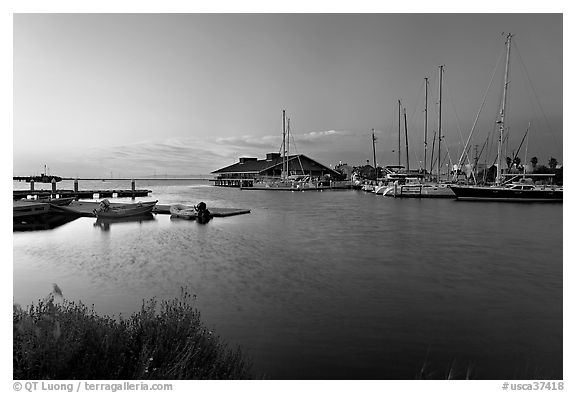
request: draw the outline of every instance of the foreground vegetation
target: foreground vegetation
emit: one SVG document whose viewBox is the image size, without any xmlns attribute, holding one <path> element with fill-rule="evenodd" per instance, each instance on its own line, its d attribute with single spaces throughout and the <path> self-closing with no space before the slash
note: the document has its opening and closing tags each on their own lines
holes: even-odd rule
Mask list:
<svg viewBox="0 0 576 393">
<path fill-rule="evenodd" d="M 179 299 L 161 302 L 157 312 L 158 302 L 154 299 L 143 302 L 142 309 L 127 319 L 114 319 L 107 316 L 100 316 L 84 305 L 55 298 L 54 294 L 25 310 L 18 306 L 13 307 L 13 379 L 242 379 L 250 378 L 250 367 L 239 349 L 231 350 L 216 336 L 202 324 L 199 312 L 193 307 L 191 295 L 184 290 Z"/>
</svg>

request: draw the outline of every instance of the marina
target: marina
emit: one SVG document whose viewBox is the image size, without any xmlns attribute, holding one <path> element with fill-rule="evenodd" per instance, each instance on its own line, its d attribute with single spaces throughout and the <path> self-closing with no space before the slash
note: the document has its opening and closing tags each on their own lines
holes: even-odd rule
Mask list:
<svg viewBox="0 0 576 393">
<path fill-rule="evenodd" d="M 337 380 L 369 381 L 376 391 L 414 390 L 414 386 L 385 384 L 391 380 L 418 381 L 416 389 L 448 392 L 455 384 L 421 385 L 422 380 L 467 380 L 463 390 L 472 390 L 468 381 L 552 381 L 562 391 L 567 368 L 567 295 L 564 202 L 563 89 L 563 13 L 440 13 L 298 12 L 286 13 L 11 13 L 13 33 L 12 146 L 13 203 L 10 266 L 12 313 L 13 381 L 165 381 L 154 386 L 171 390 L 174 380 L 198 391 L 196 380 L 314 380 L 341 388 Z M 495 388 L 518 390 L 520 384 L 505 382 Z"/>
</svg>

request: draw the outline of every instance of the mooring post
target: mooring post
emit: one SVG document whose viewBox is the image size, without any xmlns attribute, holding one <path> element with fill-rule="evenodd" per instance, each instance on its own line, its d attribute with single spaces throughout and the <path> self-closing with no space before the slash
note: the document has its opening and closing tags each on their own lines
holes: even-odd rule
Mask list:
<svg viewBox="0 0 576 393">
<path fill-rule="evenodd" d="M 30 181 L 30 191 L 34 191 L 34 181 L 32 178 Z"/>
<path fill-rule="evenodd" d="M 77 195 L 78 191 L 78 181 L 77 177 L 74 181 L 74 191 Z"/>
<path fill-rule="evenodd" d="M 131 189 L 134 194 L 135 191 L 135 181 L 133 178 L 131 181 Z"/>
<path fill-rule="evenodd" d="M 53 177 L 51 184 L 52 182 L 52 194 L 56 194 L 56 181 Z"/>
</svg>

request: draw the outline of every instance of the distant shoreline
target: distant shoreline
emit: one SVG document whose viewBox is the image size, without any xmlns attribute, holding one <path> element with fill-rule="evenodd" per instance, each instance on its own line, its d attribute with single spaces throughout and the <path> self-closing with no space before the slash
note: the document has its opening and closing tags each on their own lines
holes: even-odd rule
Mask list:
<svg viewBox="0 0 576 393">
<path fill-rule="evenodd" d="M 174 180 L 192 180 L 207 181 L 214 180 L 211 178 L 199 178 L 193 177 L 187 178 L 189 177 L 183 178 L 176 177 L 160 178 L 146 178 L 142 177 L 142 178 L 138 177 L 128 178 L 80 178 L 82 177 L 75 178 L 67 177 L 63 177 L 61 181 L 72 181 L 76 180 L 89 181 L 96 181 L 100 180 L 105 181 L 120 181 L 143 180 L 151 181 L 156 180 L 165 180 L 169 181 Z M 22 181 L 24 180 L 13 179 L 13 181 Z"/>
<path fill-rule="evenodd" d="M 62 180 L 86 180 L 91 181 L 100 180 L 113 181 L 120 180 L 124 181 L 124 180 L 128 181 L 133 180 L 204 180 L 208 181 L 212 179 L 208 178 L 155 178 L 143 178 L 136 177 L 132 178 L 62 178 Z"/>
</svg>

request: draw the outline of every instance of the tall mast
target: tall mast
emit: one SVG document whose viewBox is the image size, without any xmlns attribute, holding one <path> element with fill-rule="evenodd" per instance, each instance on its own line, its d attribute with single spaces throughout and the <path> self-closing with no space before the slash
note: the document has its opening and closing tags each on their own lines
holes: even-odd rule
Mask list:
<svg viewBox="0 0 576 393">
<path fill-rule="evenodd" d="M 424 134 L 424 173 L 425 171 L 427 159 L 427 114 L 428 108 L 427 110 L 428 92 L 428 79 L 429 78 L 425 77 L 425 107 L 424 111 L 425 113 Z"/>
<path fill-rule="evenodd" d="M 372 129 L 372 136 L 373 154 L 373 159 L 375 171 L 375 180 L 377 180 L 378 179 L 377 174 L 377 165 L 376 160 L 375 143 L 376 139 L 374 131 L 374 129 Z"/>
<path fill-rule="evenodd" d="M 510 57 L 510 51 L 512 34 L 508 33 L 506 39 L 506 44 L 507 50 L 506 61 L 503 90 L 502 103 L 500 113 L 500 118 L 497 123 L 499 124 L 499 141 L 498 145 L 497 166 L 497 171 L 496 184 L 501 184 L 502 180 L 502 172 L 501 161 L 503 137 L 505 126 L 505 117 L 506 103 L 508 84 L 509 69 Z"/>
<path fill-rule="evenodd" d="M 403 111 L 404 117 L 405 131 L 405 135 L 406 155 L 406 166 L 408 172 L 410 170 L 409 165 L 408 142 L 408 138 L 407 123 L 406 108 L 405 107 Z"/>
<path fill-rule="evenodd" d="M 441 121 L 442 113 L 442 83 L 443 65 L 439 65 L 439 101 L 438 124 L 438 159 L 437 168 L 438 174 L 437 181 L 440 182 L 441 159 L 442 155 L 441 150 L 441 145 L 442 133 L 441 135 L 442 125 Z"/>
<path fill-rule="evenodd" d="M 290 117 L 288 117 L 287 120 L 287 147 L 286 166 L 287 176 L 290 176 L 289 168 L 290 152 Z"/>
<path fill-rule="evenodd" d="M 282 178 L 285 178 L 286 174 L 286 125 L 286 121 L 285 110 L 282 110 L 282 133 L 283 137 L 282 146 Z"/>
<path fill-rule="evenodd" d="M 401 164 L 401 102 L 402 101 L 398 100 L 398 166 L 402 165 Z"/>
<path fill-rule="evenodd" d="M 431 151 L 430 169 L 430 174 L 432 174 L 433 168 L 434 156 L 435 148 L 436 132 L 434 132 L 433 139 L 433 143 Z"/>
</svg>

